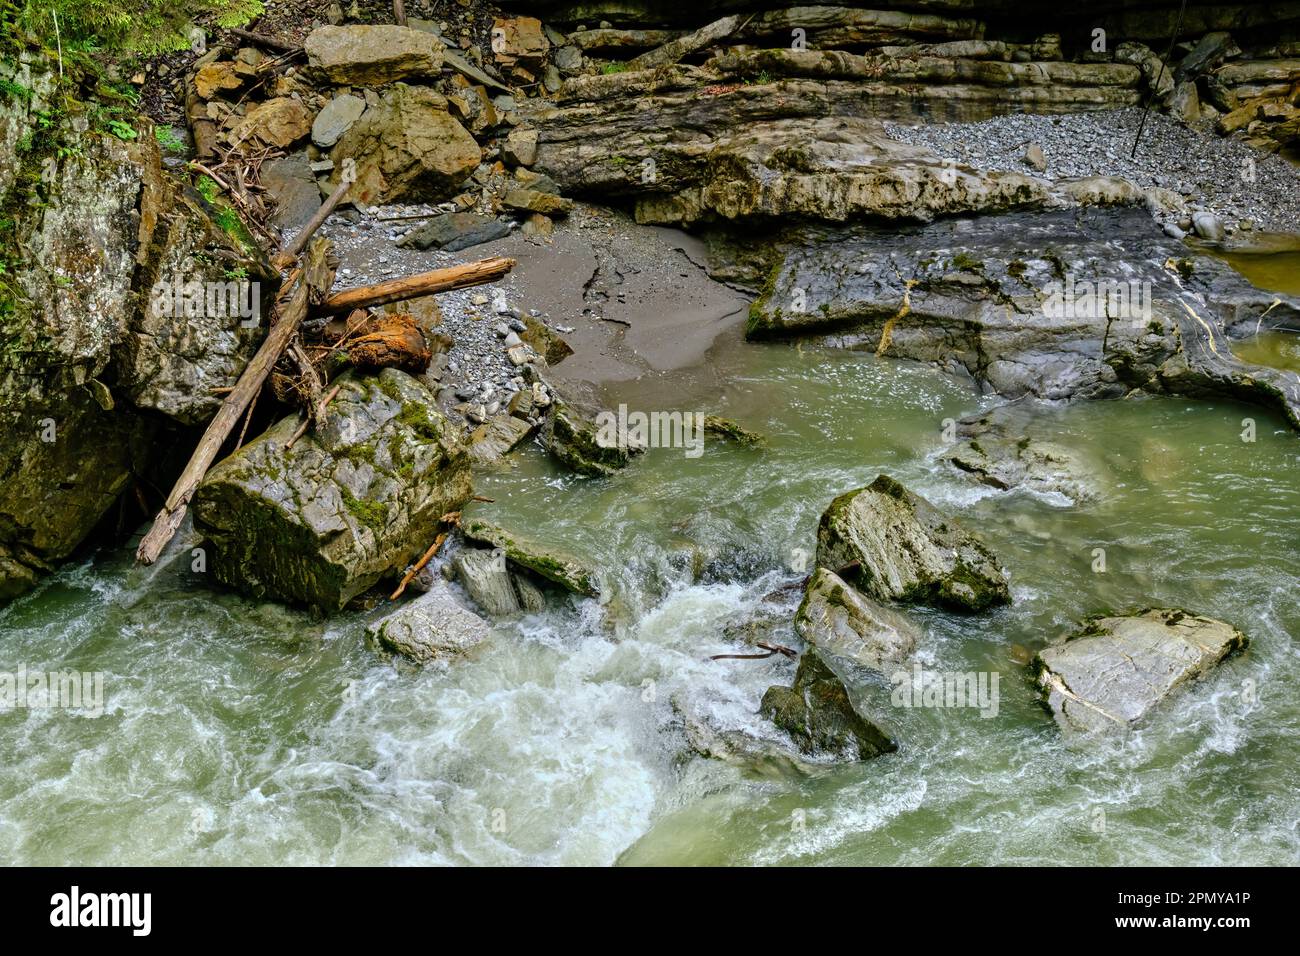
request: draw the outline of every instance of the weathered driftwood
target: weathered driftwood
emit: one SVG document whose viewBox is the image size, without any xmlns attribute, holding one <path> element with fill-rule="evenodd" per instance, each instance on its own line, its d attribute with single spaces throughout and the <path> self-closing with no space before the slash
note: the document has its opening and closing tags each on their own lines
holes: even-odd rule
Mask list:
<svg viewBox="0 0 1300 956">
<path fill-rule="evenodd" d="M 475 262 L 436 270 L 369 286 L 349 290 L 331 296 L 311 310 L 313 315 L 332 315 L 411 299 L 438 292 L 484 284 L 504 277 L 516 264 L 515 260 L 502 257 L 494 257 Z"/>
<path fill-rule="evenodd" d="M 274 261 L 276 266 L 281 269 L 287 269 L 302 251 L 313 235 L 344 198 L 351 185 L 352 180 L 345 180 L 340 183 L 289 245 L 278 254 Z"/>
<path fill-rule="evenodd" d="M 321 297 L 332 285 L 334 268 L 330 263 L 330 243 L 322 240 L 312 244 L 303 266 L 290 276 L 276 303 L 277 321 L 212 420 L 150 529 L 142 539 L 137 550 L 137 561 L 152 565 L 175 533 L 185 514 L 190 500 L 230 433 L 259 391 L 281 354 L 293 338 L 306 315 L 313 299 Z"/>
<path fill-rule="evenodd" d="M 390 595 L 389 600 L 395 600 L 402 595 L 409 584 L 429 562 L 436 554 L 449 535 L 449 530 L 439 533 L 430 547 L 418 561 L 412 565 L 403 577 L 394 592 Z M 459 526 L 461 516 L 461 512 L 452 512 L 441 517 L 441 522 Z"/>
<path fill-rule="evenodd" d="M 336 339 L 331 354 L 344 364 L 363 369 L 396 368 L 418 376 L 426 370 L 432 357 L 429 347 L 413 316 L 406 313 L 369 313 L 363 322 L 355 326 L 350 323 L 348 334 Z"/>
<path fill-rule="evenodd" d="M 395 23 L 400 26 L 408 26 L 406 10 L 405 12 L 404 0 L 393 0 L 393 10 Z"/>
</svg>

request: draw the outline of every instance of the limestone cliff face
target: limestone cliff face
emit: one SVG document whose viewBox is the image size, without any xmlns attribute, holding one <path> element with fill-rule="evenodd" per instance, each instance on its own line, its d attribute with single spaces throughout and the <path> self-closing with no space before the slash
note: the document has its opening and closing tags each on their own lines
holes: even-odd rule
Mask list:
<svg viewBox="0 0 1300 956">
<path fill-rule="evenodd" d="M 1170 63 L 1162 62 L 1181 5 L 1171 0 L 1115 0 L 1072 7 L 1007 0 L 925 0 L 800 6 L 719 0 L 686 6 L 647 0 L 554 1 L 528 7 L 553 29 L 555 69 L 565 78 L 549 100 L 529 100 L 522 106 L 531 144 L 525 164 L 551 177 L 567 191 L 633 203 L 640 221 L 663 224 L 800 219 L 840 223 L 853 219 L 927 220 L 943 215 L 1060 205 L 1033 176 L 989 177 L 947 164 L 942 157 L 898 148 L 871 123 L 882 120 L 918 123 L 973 121 L 1013 112 L 1059 114 L 1152 104 L 1188 124 L 1235 136 L 1268 153 L 1300 139 L 1300 1 L 1263 4 L 1189 4 Z"/>
<path fill-rule="evenodd" d="M 254 280 L 270 278 L 270 270 L 214 224 L 197 196 L 187 196 L 164 171 L 152 128 L 143 120 L 130 140 L 96 129 L 93 111 L 75 101 L 67 81 L 60 87 L 57 69 L 33 55 L 0 64 L 7 91 L 0 103 L 0 212 L 5 238 L 0 254 L 0 554 L 0 600 L 23 592 L 76 548 L 154 456 L 151 441 L 168 417 L 186 426 L 204 421 L 215 409 L 212 388 L 231 384 L 257 345 L 262 329 L 242 326 L 242 317 L 150 313 L 153 284 L 214 281 L 235 272 Z"/>
</svg>

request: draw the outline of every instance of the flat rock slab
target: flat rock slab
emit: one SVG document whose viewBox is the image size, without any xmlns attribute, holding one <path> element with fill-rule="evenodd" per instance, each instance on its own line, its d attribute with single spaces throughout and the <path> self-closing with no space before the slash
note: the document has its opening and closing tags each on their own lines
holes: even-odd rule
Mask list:
<svg viewBox="0 0 1300 956">
<path fill-rule="evenodd" d="M 327 148 L 334 146 L 341 137 L 364 113 L 367 104 L 363 98 L 350 94 L 344 94 L 336 97 L 324 106 L 313 122 L 312 129 L 312 140 L 318 147 Z"/>
<path fill-rule="evenodd" d="M 1032 662 L 1044 702 L 1063 729 L 1083 732 L 1132 726 L 1179 686 L 1199 677 L 1249 643 L 1245 635 L 1227 623 L 1173 609 L 1150 609 L 1133 615 L 1090 618 L 1061 642 L 1040 651 Z"/>
<path fill-rule="evenodd" d="M 1044 400 L 1122 398 L 1135 391 L 1235 399 L 1274 408 L 1300 428 L 1300 380 L 1291 372 L 1245 363 L 1234 355 L 1230 338 L 1294 325 L 1300 317 L 1300 298 L 1258 290 L 1230 266 L 1168 237 L 1142 208 L 1089 208 L 1070 212 L 1021 213 L 942 222 L 890 231 L 855 229 L 792 249 L 768 277 L 763 293 L 750 310 L 747 337 L 815 335 L 830 345 L 925 362 L 974 379 L 984 389 L 1012 399 L 1029 395 Z"/>
<path fill-rule="evenodd" d="M 502 549 L 510 562 L 570 591 L 587 597 L 599 597 L 601 592 L 600 584 L 593 569 L 577 558 L 549 545 L 530 540 L 491 522 L 475 518 L 462 520 L 461 530 L 467 539 Z"/>
<path fill-rule="evenodd" d="M 433 34 L 404 27 L 384 25 L 321 26 L 308 35 L 304 45 L 310 68 L 334 84 L 366 87 L 383 85 L 409 77 L 438 75 L 442 63 L 443 45 Z"/>
<path fill-rule="evenodd" d="M 398 244 L 403 247 L 412 246 L 422 250 L 434 248 L 449 252 L 458 251 L 469 247 L 503 238 L 511 233 L 509 225 L 495 218 L 474 213 L 449 213 L 434 217 L 401 239 Z"/>
<path fill-rule="evenodd" d="M 989 549 L 952 520 L 890 477 L 881 475 L 869 486 L 836 497 L 821 518 L 818 531 L 817 566 L 836 571 L 879 600 L 924 604 L 971 612 L 1011 602 L 1007 576 Z"/>
</svg>

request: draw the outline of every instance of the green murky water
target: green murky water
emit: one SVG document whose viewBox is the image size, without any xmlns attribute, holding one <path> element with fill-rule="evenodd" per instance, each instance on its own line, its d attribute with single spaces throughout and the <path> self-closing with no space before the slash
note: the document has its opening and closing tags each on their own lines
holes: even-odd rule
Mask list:
<svg viewBox="0 0 1300 956">
<path fill-rule="evenodd" d="M 182 550 L 151 570 L 132 569 L 127 549 L 69 567 L 0 612 L 0 669 L 105 671 L 106 713 L 97 719 L 54 710 L 0 713 L 0 861 L 20 863 L 623 863 L 1107 864 L 1294 863 L 1300 856 L 1300 659 L 1292 635 L 1300 634 L 1300 439 L 1278 419 L 1244 406 L 1150 399 L 1043 410 L 1035 428 L 1084 452 L 1100 474 L 1100 501 L 1080 506 L 986 489 L 937 460 L 945 421 L 981 405 L 969 386 L 923 367 L 861 356 L 776 345 L 722 349 L 710 371 L 670 390 L 685 405 L 728 415 L 770 436 L 766 451 L 714 444 L 695 460 L 674 449 L 654 450 L 616 481 L 588 481 L 557 473 L 539 451 L 477 488 L 498 501 L 484 508 L 590 554 L 621 587 L 620 628 L 607 627 L 595 602 L 576 602 L 502 626 L 477 659 L 421 670 L 388 664 L 362 648 L 363 612 L 324 621 L 208 589 Z M 727 630 L 765 607 L 789 618 L 794 608 L 762 600 L 798 578 L 799 549 L 812 549 L 816 520 L 830 499 L 887 471 L 979 531 L 1013 574 L 1015 606 L 975 619 L 921 611 L 921 660 L 938 671 L 998 671 L 1001 695 L 996 718 L 968 709 L 881 712 L 902 746 L 894 755 L 801 777 L 759 776 L 687 753 L 679 712 L 703 715 L 718 726 L 771 733 L 755 712 L 764 688 L 793 677 L 787 659 L 707 661 L 708 654 L 746 650 Z M 1086 612 L 1151 604 L 1177 604 L 1229 620 L 1251 635 L 1252 648 L 1170 701 L 1135 734 L 1081 747 L 1068 745 L 1033 699 L 1015 645 L 1036 649 Z M 690 550 L 700 545 L 708 558 L 705 581 L 692 583 Z M 863 706 L 880 707 L 880 688 L 853 683 Z M 1255 442 L 1242 441 L 1245 418 L 1255 420 Z M 666 387 L 642 382 L 646 402 Z"/>
</svg>

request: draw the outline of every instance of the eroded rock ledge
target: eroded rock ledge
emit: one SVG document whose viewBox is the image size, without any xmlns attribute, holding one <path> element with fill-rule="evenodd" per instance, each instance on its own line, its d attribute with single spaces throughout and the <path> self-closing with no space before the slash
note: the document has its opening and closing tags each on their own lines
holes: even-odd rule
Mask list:
<svg viewBox="0 0 1300 956">
<path fill-rule="evenodd" d="M 859 230 L 790 251 L 769 276 L 764 294 L 754 303 L 746 333 L 751 337 L 813 335 L 832 345 L 932 363 L 973 377 L 985 390 L 1013 398 L 1029 394 L 1042 399 L 1119 398 L 1134 391 L 1242 400 L 1274 409 L 1300 428 L 1300 381 L 1292 373 L 1245 363 L 1233 355 L 1230 338 L 1293 323 L 1300 317 L 1300 299 L 1259 291 L 1222 261 L 1195 252 L 1167 237 L 1140 209 L 1092 209 L 946 221 L 885 232 Z M 1086 292 L 1109 280 L 1123 289 L 1085 300 Z"/>
</svg>

